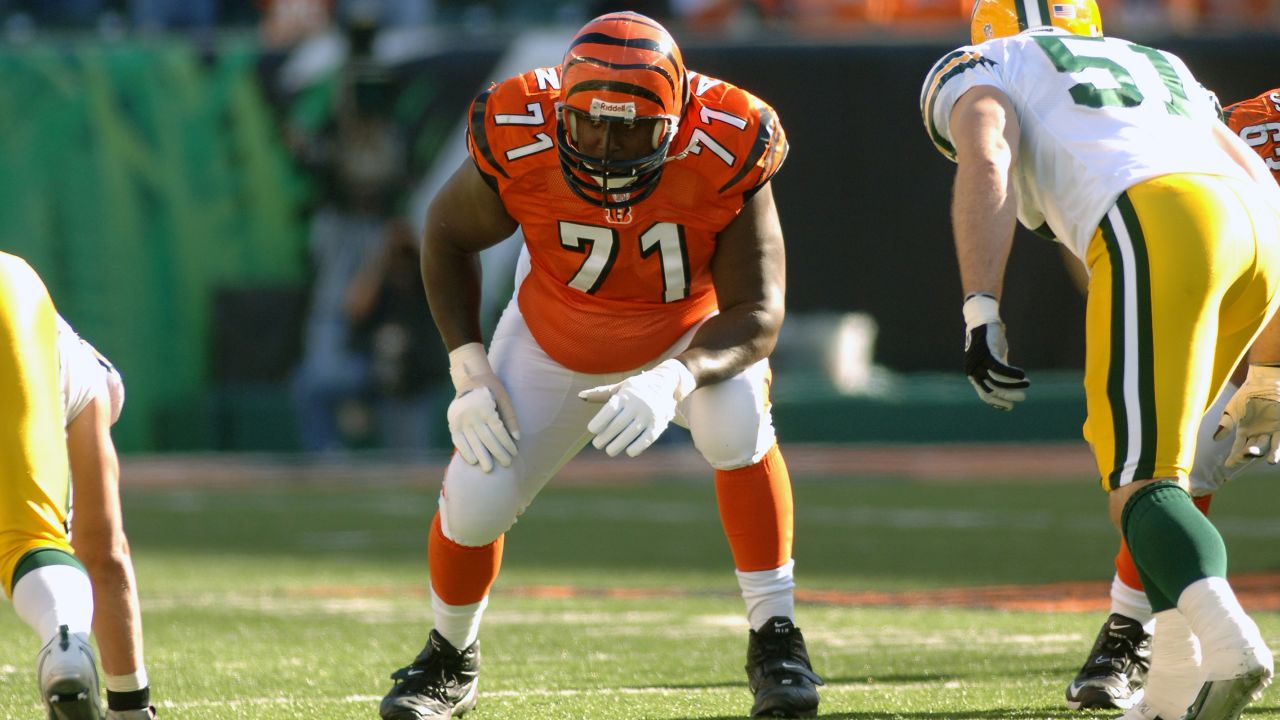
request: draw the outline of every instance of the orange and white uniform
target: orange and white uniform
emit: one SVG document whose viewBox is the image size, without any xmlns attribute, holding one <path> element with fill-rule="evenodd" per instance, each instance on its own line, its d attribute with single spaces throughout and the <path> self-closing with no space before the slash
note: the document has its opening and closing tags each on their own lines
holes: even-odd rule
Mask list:
<svg viewBox="0 0 1280 720">
<path fill-rule="evenodd" d="M 775 174 L 787 154 L 786 136 L 771 107 L 746 92 L 720 80 L 690 72 L 691 100 L 685 109 L 669 160 L 654 194 L 628 208 L 608 209 L 592 205 L 570 192 L 555 147 L 555 109 L 560 93 L 559 68 L 543 68 L 506 80 L 483 92 L 471 106 L 467 143 L 473 161 L 500 196 L 507 211 L 522 227 L 531 267 L 517 289 L 518 306 L 538 344 L 559 363 L 581 373 L 609 373 L 642 367 L 718 308 L 710 271 L 717 235 L 735 218 L 749 196 Z"/>
<path fill-rule="evenodd" d="M 1254 98 L 1236 103 L 1224 109 L 1225 120 L 1230 128 L 1234 131 L 1253 149 L 1260 155 L 1279 184 L 1280 182 L 1280 87 L 1266 92 Z"/>
<path fill-rule="evenodd" d="M 575 195 L 566 181 L 555 145 L 560 70 L 546 67 L 504 81 L 481 93 L 470 107 L 468 145 L 474 163 L 498 193 L 508 213 L 520 223 L 525 240 L 514 296 L 496 327 L 489 348 L 489 360 L 510 395 L 520 425 L 519 453 L 510 467 L 497 466 L 487 473 L 455 456 L 447 470 L 439 505 L 443 535 L 465 546 L 486 546 L 504 533 L 555 473 L 590 441 L 587 423 L 600 407 L 576 397 L 581 390 L 621 381 L 684 350 L 700 323 L 718 310 L 710 269 L 719 233 L 736 217 L 749 197 L 775 175 L 787 152 L 786 136 L 770 106 L 722 80 L 689 73 L 690 96 L 669 151 L 669 158 L 653 193 L 631 206 L 607 209 Z M 695 389 L 678 405 L 674 422 L 690 429 L 694 445 L 716 471 L 731 471 L 759 464 L 777 444 L 768 393 L 770 373 L 766 358 L 731 378 Z"/>
</svg>

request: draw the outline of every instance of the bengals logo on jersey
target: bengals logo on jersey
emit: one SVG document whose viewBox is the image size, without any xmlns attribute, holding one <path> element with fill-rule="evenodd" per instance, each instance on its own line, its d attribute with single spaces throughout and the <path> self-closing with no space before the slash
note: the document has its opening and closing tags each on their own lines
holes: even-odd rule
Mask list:
<svg viewBox="0 0 1280 720">
<path fill-rule="evenodd" d="M 622 207 L 608 207 L 604 208 L 604 215 L 607 222 L 611 224 L 631 224 L 633 217 L 630 205 Z"/>
</svg>

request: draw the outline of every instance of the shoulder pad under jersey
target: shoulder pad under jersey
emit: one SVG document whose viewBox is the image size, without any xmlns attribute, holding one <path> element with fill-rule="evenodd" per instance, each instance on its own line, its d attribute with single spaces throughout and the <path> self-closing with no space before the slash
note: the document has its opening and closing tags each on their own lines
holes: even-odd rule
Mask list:
<svg viewBox="0 0 1280 720">
<path fill-rule="evenodd" d="M 701 171 L 707 173 L 721 195 L 748 194 L 760 188 L 774 176 L 784 162 L 789 150 L 786 134 L 775 111 L 769 104 L 749 93 L 726 82 L 697 73 L 690 72 L 691 100 L 684 113 L 680 134 L 687 144 L 681 152 L 685 158 L 697 155 Z"/>
<path fill-rule="evenodd" d="M 554 148 L 555 126 L 555 105 L 560 93 L 560 73 L 557 67 L 536 69 L 492 85 L 473 99 L 468 116 L 467 144 L 470 155 L 477 167 L 495 190 L 511 180 L 524 170 L 542 163 L 558 163 Z"/>
</svg>

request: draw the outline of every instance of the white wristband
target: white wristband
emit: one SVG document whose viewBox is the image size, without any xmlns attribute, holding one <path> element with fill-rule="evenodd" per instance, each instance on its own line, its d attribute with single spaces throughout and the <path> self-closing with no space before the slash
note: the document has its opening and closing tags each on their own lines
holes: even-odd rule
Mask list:
<svg viewBox="0 0 1280 720">
<path fill-rule="evenodd" d="M 1254 365 L 1250 364 L 1248 369 L 1248 373 L 1244 384 L 1247 386 L 1262 386 L 1280 390 L 1280 367 L 1265 365 Z"/>
<path fill-rule="evenodd" d="M 451 378 L 456 388 L 460 386 L 465 380 L 482 375 L 493 374 L 483 343 L 473 342 L 460 346 L 449 352 Z"/>
<path fill-rule="evenodd" d="M 654 370 L 668 366 L 677 376 L 677 385 L 674 396 L 677 402 L 681 402 L 686 397 L 696 388 L 696 380 L 687 366 L 683 363 L 675 358 L 671 358 L 659 364 Z"/>
<path fill-rule="evenodd" d="M 999 314 L 999 304 L 997 299 L 990 295 L 975 293 L 967 297 L 963 306 L 963 312 L 967 331 L 985 324 L 1001 322 Z"/>
</svg>

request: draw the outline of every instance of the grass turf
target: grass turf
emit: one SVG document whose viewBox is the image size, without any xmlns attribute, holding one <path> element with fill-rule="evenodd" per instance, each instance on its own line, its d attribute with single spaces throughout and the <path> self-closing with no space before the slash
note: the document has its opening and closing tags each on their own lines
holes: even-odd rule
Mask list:
<svg viewBox="0 0 1280 720">
<path fill-rule="evenodd" d="M 126 513 L 142 590 L 148 666 L 163 717 L 197 720 L 244 718 L 253 720 L 374 718 L 390 671 L 408 662 L 421 646 L 431 621 L 425 594 L 425 535 L 439 480 L 425 479 L 418 485 L 156 489 L 126 493 Z M 482 693 L 475 720 L 530 718 L 653 719 L 745 717 L 750 702 L 743 671 L 746 630 L 709 478 L 664 478 L 644 485 L 548 488 L 509 535 L 504 566 L 483 630 Z M 889 478 L 822 477 L 797 479 L 797 578 L 804 589 L 897 590 L 1077 580 L 1096 581 L 1103 597 L 1116 537 L 1104 519 L 1102 494 L 1090 482 L 932 483 Z M 860 719 L 1081 718 L 1114 716 L 1065 711 L 1061 697 L 1106 613 L 1045 613 L 956 608 L 871 608 L 802 604 L 797 611 L 817 670 L 826 678 L 822 716 Z M 1213 512 L 1232 552 L 1232 573 L 1279 570 L 1273 477 L 1239 480 L 1220 495 Z M 9 612 L 0 614 L 0 718 L 40 718 L 33 678 L 34 636 Z M 1280 720 L 1280 694 L 1273 690 L 1246 712 L 1246 720 Z M 1255 614 L 1273 648 L 1280 645 L 1280 612 Z M 526 592 L 531 587 L 570 586 L 580 592 L 559 598 Z M 613 590 L 630 588 L 641 596 L 628 598 Z"/>
</svg>

